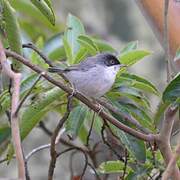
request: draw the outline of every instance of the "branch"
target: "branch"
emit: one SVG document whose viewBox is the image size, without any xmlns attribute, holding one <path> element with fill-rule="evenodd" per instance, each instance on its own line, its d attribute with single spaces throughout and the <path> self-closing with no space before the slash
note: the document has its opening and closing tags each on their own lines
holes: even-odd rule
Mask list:
<svg viewBox="0 0 180 180">
<path fill-rule="evenodd" d="M 19 128 L 18 115 L 15 113 L 17 109 L 19 102 L 20 83 L 21 75 L 20 73 L 16 73 L 11 70 L 11 68 L 6 59 L 6 56 L 3 47 L 2 43 L 0 41 L 0 61 L 3 71 L 5 72 L 7 76 L 9 76 L 12 81 L 13 85 L 12 99 L 11 102 L 11 127 L 12 139 L 14 146 L 16 156 L 18 163 L 18 178 L 21 180 L 25 180 L 25 166 L 24 162 L 23 153 L 21 146 L 21 142 Z"/>
<path fill-rule="evenodd" d="M 164 121 L 163 122 L 162 127 L 158 136 L 157 137 L 157 143 L 163 157 L 166 165 L 167 167 L 169 163 L 173 156 L 172 150 L 171 148 L 170 141 L 172 130 L 172 129 L 174 122 L 174 118 L 176 113 L 178 109 L 179 108 L 173 108 L 169 107 L 166 112 L 165 115 Z M 176 165 L 173 172 L 174 174 L 174 178 L 176 179 L 180 179 L 180 175 L 179 170 L 177 166 L 178 165 Z"/>
<path fill-rule="evenodd" d="M 91 134 L 93 127 L 96 113 L 95 115 L 95 111 L 93 114 L 93 115 L 90 127 L 87 138 L 86 143 L 87 148 L 89 146 L 89 142 Z"/>
<path fill-rule="evenodd" d="M 25 48 L 29 48 L 35 51 L 45 62 L 47 64 L 51 67 L 53 67 L 53 65 L 51 61 L 41 52 L 38 50 L 38 48 L 31 43 L 27 43 L 29 44 L 23 44 L 23 46 L 21 47 Z"/>
<path fill-rule="evenodd" d="M 59 132 L 62 127 L 69 116 L 71 110 L 71 106 L 70 108 L 71 104 L 73 95 L 72 97 L 71 95 L 68 97 L 67 110 L 66 112 L 59 122 L 54 131 L 51 138 L 51 144 L 50 151 L 51 159 L 48 172 L 48 180 L 52 180 L 53 179 L 54 169 L 56 164 L 57 154 L 55 147 L 56 145 L 56 140 Z"/>
<path fill-rule="evenodd" d="M 176 167 L 176 163 L 179 157 L 180 153 L 180 144 L 179 144 L 176 149 L 175 153 L 174 154 L 169 162 L 167 167 L 163 174 L 162 179 L 163 180 L 167 180 L 171 178 L 172 178 L 174 171 L 174 170 Z"/>
<path fill-rule="evenodd" d="M 113 117 L 109 115 L 105 112 L 103 111 L 99 112 L 99 106 L 98 106 L 81 94 L 77 92 L 74 95 L 75 97 L 85 104 L 91 109 L 98 113 L 98 114 L 101 118 L 105 119 L 114 125 L 118 128 L 129 134 L 145 141 L 154 141 L 156 137 L 156 135 L 152 134 L 145 134 L 137 131 L 125 125 L 117 120 Z M 17 60 L 30 68 L 39 74 L 43 72 L 44 72 L 44 70 L 35 65 L 31 64 L 29 60 L 14 52 L 7 50 L 5 50 L 6 55 L 12 57 L 13 57 Z M 57 81 L 50 76 L 46 73 L 45 72 L 42 76 L 47 80 L 56 86 L 60 88 L 69 94 L 72 94 L 73 90 L 60 81 Z"/>
</svg>

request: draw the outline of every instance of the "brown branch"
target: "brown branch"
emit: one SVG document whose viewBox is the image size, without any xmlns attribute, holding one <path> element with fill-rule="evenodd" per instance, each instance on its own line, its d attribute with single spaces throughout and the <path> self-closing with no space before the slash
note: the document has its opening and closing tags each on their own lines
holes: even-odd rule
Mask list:
<svg viewBox="0 0 180 180">
<path fill-rule="evenodd" d="M 93 115 L 90 127 L 89 131 L 86 142 L 86 146 L 88 147 L 89 146 L 89 142 L 91 134 L 93 128 L 95 117 L 95 113 L 94 111 Z"/>
<path fill-rule="evenodd" d="M 167 167 L 170 161 L 173 156 L 172 150 L 171 148 L 170 141 L 172 130 L 172 129 L 174 122 L 174 118 L 176 113 L 178 109 L 179 108 L 173 108 L 169 107 L 166 112 L 165 115 L 164 121 L 163 122 L 162 127 L 158 136 L 157 137 L 157 143 L 163 157 L 166 165 Z M 179 170 L 177 166 L 177 164 L 174 169 L 174 178 L 176 179 L 180 179 L 180 175 Z"/>
<path fill-rule="evenodd" d="M 69 95 L 71 96 L 68 96 L 67 110 L 63 117 L 61 118 L 52 135 L 51 139 L 51 143 L 50 152 L 51 158 L 49 166 L 48 175 L 48 180 L 52 180 L 53 178 L 54 171 L 56 163 L 57 156 L 56 147 L 55 149 L 56 143 L 56 139 L 60 130 L 63 126 L 69 115 L 71 110 L 71 109 L 70 105 L 71 107 L 72 97 L 74 96 Z"/>
<path fill-rule="evenodd" d="M 92 103 L 91 101 L 81 94 L 77 92 L 74 94 L 74 98 L 75 97 L 85 104 L 90 108 L 96 112 L 97 112 L 100 117 L 107 120 L 118 128 L 129 134 L 145 141 L 154 141 L 156 137 L 156 135 L 152 134 L 145 134 L 137 131 L 123 124 L 117 120 L 113 117 L 109 115 L 105 112 L 103 110 L 99 112 L 99 106 L 96 106 L 98 105 Z M 5 50 L 7 56 L 13 57 L 17 60 L 30 68 L 34 71 L 40 74 L 40 73 L 44 72 L 44 70 L 35 65 L 31 64 L 29 60 L 14 52 L 7 50 Z M 42 76 L 47 80 L 56 86 L 60 88 L 69 94 L 72 94 L 73 90 L 60 81 L 61 80 L 57 81 L 50 76 L 46 73 L 45 72 Z"/>
<path fill-rule="evenodd" d="M 11 68 L 6 59 L 6 55 L 5 54 L 2 43 L 0 41 L 0 62 L 3 70 L 11 79 L 13 84 L 13 88 L 11 104 L 11 127 L 12 139 L 14 146 L 16 156 L 18 164 L 18 178 L 21 180 L 25 180 L 25 166 L 24 162 L 23 153 L 21 146 L 21 142 L 19 128 L 18 115 L 16 114 L 15 113 L 17 109 L 19 102 L 20 84 L 21 75 L 20 73 L 16 73 L 11 70 Z"/>
<path fill-rule="evenodd" d="M 163 180 L 167 180 L 173 177 L 174 170 L 176 167 L 176 163 L 180 155 L 180 144 L 179 144 L 176 149 L 176 150 L 168 164 L 167 168 L 166 169 L 163 174 L 162 179 Z"/>
</svg>

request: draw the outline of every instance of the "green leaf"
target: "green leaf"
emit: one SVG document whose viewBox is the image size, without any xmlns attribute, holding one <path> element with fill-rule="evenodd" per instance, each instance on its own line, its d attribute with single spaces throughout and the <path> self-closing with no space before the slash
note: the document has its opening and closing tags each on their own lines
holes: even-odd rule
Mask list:
<svg viewBox="0 0 180 180">
<path fill-rule="evenodd" d="M 126 53 L 133 50 L 137 49 L 138 45 L 138 41 L 131 41 L 133 42 L 129 42 L 120 52 L 120 54 Z"/>
<path fill-rule="evenodd" d="M 44 62 L 44 61 L 36 52 L 32 51 L 31 58 L 33 64 L 38 65 L 46 69 L 47 68 L 50 66 Z M 43 40 L 42 36 L 39 36 L 35 44 L 38 49 L 42 49 L 44 46 L 44 38 Z"/>
<path fill-rule="evenodd" d="M 135 103 L 144 108 L 149 108 L 150 106 L 150 104 L 147 98 L 142 94 L 138 91 L 136 89 L 123 86 L 119 87 L 119 88 L 112 91 L 110 91 L 106 94 L 108 98 L 110 98 L 112 100 L 116 100 L 120 98 L 121 96 L 124 100 L 124 98 L 128 98 L 125 100 L 129 100 L 134 103 Z"/>
<path fill-rule="evenodd" d="M 64 35 L 66 40 L 68 43 L 70 47 L 72 52 L 71 53 L 73 57 L 76 54 L 80 47 L 79 43 L 77 41 L 78 36 L 82 34 L 86 34 L 85 33 L 84 27 L 80 20 L 76 17 L 70 14 L 69 13 L 67 20 L 67 29 Z M 73 63 L 72 61 L 71 63 Z"/>
<path fill-rule="evenodd" d="M 53 26 L 45 16 L 31 3 L 29 1 L 19 0 L 12 0 L 14 1 L 10 1 L 11 5 L 20 13 L 21 13 L 20 19 L 19 19 L 21 26 L 22 24 L 22 23 L 26 22 L 25 26 L 25 30 L 29 29 L 30 27 L 30 30 L 26 31 L 25 32 L 31 35 L 33 39 L 38 37 L 38 36 L 46 33 L 47 32 L 49 37 L 49 32 L 51 32 L 56 33 L 60 31 L 60 25 L 58 24 L 54 26 Z M 30 23 L 27 23 L 27 19 L 31 21 L 34 25 L 35 26 L 30 26 L 29 27 Z M 24 25 L 20 27 L 23 27 L 24 29 Z M 28 9 L 28 14 L 27 12 Z M 23 15 L 25 14 L 26 16 Z M 30 32 L 31 31 L 33 32 Z"/>
<path fill-rule="evenodd" d="M 86 50 L 90 53 L 88 54 L 94 55 L 98 53 L 99 52 L 98 48 L 94 42 L 89 36 L 85 35 L 80 35 L 77 40 L 82 46 L 82 47 L 86 48 Z"/>
<path fill-rule="evenodd" d="M 66 39 L 67 38 L 63 38 L 63 43 L 66 55 L 67 59 L 70 65 L 71 64 L 73 63 L 73 57 L 72 50 L 69 43 Z"/>
<path fill-rule="evenodd" d="M 143 58 L 149 55 L 150 53 L 149 51 L 143 50 L 132 50 L 134 51 L 130 51 L 119 56 L 118 58 L 122 64 L 124 64 L 128 66 L 130 66 L 134 64 Z"/>
<path fill-rule="evenodd" d="M 143 90 L 147 92 L 152 93 L 156 95 L 160 96 L 160 94 L 156 87 L 150 82 L 143 78 L 134 74 L 124 73 L 121 74 L 121 75 L 116 78 L 116 81 L 114 87 L 117 87 L 123 84 L 124 85 L 128 86 L 129 87 L 133 87 L 138 89 Z"/>
<path fill-rule="evenodd" d="M 50 60 L 51 59 L 53 61 L 65 59 L 66 58 L 66 54 L 65 51 L 64 46 L 60 47 L 59 47 L 55 49 L 51 52 L 50 52 L 48 56 Z"/>
<path fill-rule="evenodd" d="M 22 120 L 20 124 L 20 129 L 22 141 L 30 132 L 40 121 L 45 115 L 45 114 L 53 108 L 53 106 L 52 104 L 61 97 L 64 93 L 61 89 L 55 87 L 55 88 L 52 89 L 43 94 L 40 100 L 38 100 L 35 102 L 34 102 L 26 108 L 22 115 Z"/>
<path fill-rule="evenodd" d="M 88 53 L 87 49 L 83 47 L 81 47 L 77 53 L 74 59 L 74 63 L 76 64 L 80 62 L 80 61 L 85 59 Z"/>
<path fill-rule="evenodd" d="M 0 144 L 2 144 L 6 139 L 10 137 L 11 131 L 10 127 L 6 125 L 2 125 L 1 123 L 0 130 Z"/>
<path fill-rule="evenodd" d="M 2 152 L 4 152 L 7 147 L 8 143 L 10 142 L 10 138 L 11 130 L 9 126 L 6 125 L 2 126 L 1 124 L 0 131 L 0 154 L 1 156 Z"/>
<path fill-rule="evenodd" d="M 87 130 L 84 124 L 82 124 L 79 130 L 78 135 L 79 140 L 80 139 L 83 144 L 87 144 L 88 131 Z"/>
<path fill-rule="evenodd" d="M 139 122 L 142 126 L 147 128 L 153 131 L 155 130 L 153 125 L 153 121 L 152 119 L 146 111 L 132 104 L 124 104 L 124 107 L 125 105 L 127 111 L 137 120 L 139 121 Z"/>
<path fill-rule="evenodd" d="M 97 48 L 100 52 L 112 52 L 113 53 L 117 51 L 110 45 L 106 42 L 102 40 L 93 38 L 93 42 L 96 44 Z"/>
<path fill-rule="evenodd" d="M 124 163 L 118 160 L 116 161 L 107 161 L 100 164 L 97 170 L 99 170 L 97 171 L 103 174 L 107 174 L 118 173 L 123 172 L 124 167 Z"/>
<path fill-rule="evenodd" d="M 141 108 L 137 107 L 137 106 L 132 104 L 128 104 L 121 102 L 119 103 L 115 101 L 111 101 L 119 110 L 121 113 L 127 115 L 131 117 L 131 116 L 135 118 L 142 126 L 148 129 L 149 129 L 154 132 L 155 131 L 152 118 L 151 117 L 146 111 Z M 121 119 L 118 118 L 123 118 L 116 115 L 114 113 L 113 116 L 122 122 L 126 124 L 126 120 L 122 121 Z"/>
<path fill-rule="evenodd" d="M 52 9 L 52 5 L 51 0 L 44 0 L 50 9 L 53 11 Z"/>
<path fill-rule="evenodd" d="M 21 82 L 20 93 L 20 97 L 21 97 L 29 90 L 36 80 L 38 75 L 36 74 L 32 74 L 26 78 Z M 4 113 L 9 107 L 10 109 L 10 95 L 8 91 L 6 89 L 0 96 L 0 114 Z"/>
<path fill-rule="evenodd" d="M 5 30 L 9 45 L 10 49 L 13 51 L 17 52 L 18 54 L 22 54 L 22 47 L 20 35 L 19 25 L 17 19 L 17 17 L 15 13 L 13 8 L 11 6 L 7 0 L 2 0 L 3 6 L 3 13 L 2 13 L 4 21 L 5 21 Z M 22 65 L 18 62 L 17 61 L 13 61 L 13 69 L 19 71 Z"/>
<path fill-rule="evenodd" d="M 66 130 L 72 137 L 76 137 L 77 136 L 82 125 L 85 119 L 87 113 L 87 109 L 88 110 L 86 106 L 82 105 L 79 105 L 75 107 L 71 112 L 68 119 L 66 126 Z"/>
<path fill-rule="evenodd" d="M 143 141 L 136 138 L 120 130 L 118 132 L 118 136 L 119 136 L 122 142 L 128 150 L 137 160 L 141 162 L 145 162 L 146 160 L 146 150 L 145 145 Z"/>
<path fill-rule="evenodd" d="M 162 98 L 164 102 L 175 102 L 177 99 L 178 98 L 180 97 L 180 73 L 178 73 L 174 79 L 170 82 L 163 93 L 163 97 Z"/>
<path fill-rule="evenodd" d="M 170 104 L 169 102 L 164 103 L 164 102 L 161 101 L 156 109 L 157 109 L 155 113 L 154 120 L 154 124 L 157 125 L 159 124 L 161 119 L 163 116 L 165 111 Z"/>
<path fill-rule="evenodd" d="M 55 16 L 53 11 L 51 7 L 51 4 L 46 2 L 48 1 L 46 0 L 47 1 L 41 0 L 31 0 L 31 1 L 41 12 L 49 21 L 52 25 L 55 25 Z"/>
</svg>

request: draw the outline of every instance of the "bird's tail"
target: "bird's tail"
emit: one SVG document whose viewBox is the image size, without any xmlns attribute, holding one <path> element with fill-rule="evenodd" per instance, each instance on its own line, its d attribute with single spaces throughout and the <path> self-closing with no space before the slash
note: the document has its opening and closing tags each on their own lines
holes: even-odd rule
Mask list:
<svg viewBox="0 0 180 180">
<path fill-rule="evenodd" d="M 65 71 L 61 68 L 57 67 L 49 67 L 48 70 L 49 72 L 54 73 L 63 73 Z"/>
</svg>

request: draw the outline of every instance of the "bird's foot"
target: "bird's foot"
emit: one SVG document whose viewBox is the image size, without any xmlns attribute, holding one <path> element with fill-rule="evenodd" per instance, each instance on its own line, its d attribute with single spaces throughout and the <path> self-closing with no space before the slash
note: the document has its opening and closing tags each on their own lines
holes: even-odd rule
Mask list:
<svg viewBox="0 0 180 180">
<path fill-rule="evenodd" d="M 72 97 L 77 93 L 77 90 L 73 87 L 72 86 L 72 91 L 69 97 L 71 98 Z"/>
</svg>

